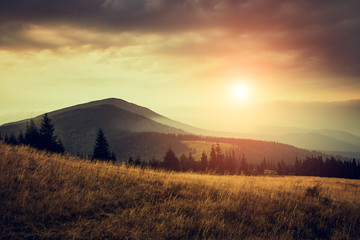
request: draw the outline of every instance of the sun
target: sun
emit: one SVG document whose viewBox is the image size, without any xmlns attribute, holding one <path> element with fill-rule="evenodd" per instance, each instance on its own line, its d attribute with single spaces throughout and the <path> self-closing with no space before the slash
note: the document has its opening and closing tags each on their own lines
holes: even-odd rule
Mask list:
<svg viewBox="0 0 360 240">
<path fill-rule="evenodd" d="M 242 84 L 237 84 L 233 86 L 232 90 L 232 94 L 235 100 L 244 102 L 245 101 L 249 100 L 251 91 L 248 85 Z"/>
</svg>

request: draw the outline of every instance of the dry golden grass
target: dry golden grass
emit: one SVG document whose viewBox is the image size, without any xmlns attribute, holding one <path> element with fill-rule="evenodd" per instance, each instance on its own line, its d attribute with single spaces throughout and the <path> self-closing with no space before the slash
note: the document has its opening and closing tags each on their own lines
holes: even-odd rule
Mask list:
<svg viewBox="0 0 360 240">
<path fill-rule="evenodd" d="M 13 147 L 0 145 L 0 209 L 1 223 L 0 234 L 3 239 L 129 239 L 360 239 L 360 208 L 359 193 L 360 181 L 354 180 L 302 177 L 268 177 L 218 176 L 187 173 L 169 173 L 164 171 L 146 170 L 102 163 L 92 163 L 76 158 L 51 155 L 25 147 Z"/>
</svg>

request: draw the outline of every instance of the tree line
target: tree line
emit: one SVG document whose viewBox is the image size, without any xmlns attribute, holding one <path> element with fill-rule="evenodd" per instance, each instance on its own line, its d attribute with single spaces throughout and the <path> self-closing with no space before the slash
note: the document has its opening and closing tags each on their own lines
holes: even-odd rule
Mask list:
<svg viewBox="0 0 360 240">
<path fill-rule="evenodd" d="M 331 177 L 360 179 L 360 163 L 354 159 L 351 161 L 344 161 L 338 160 L 333 157 L 323 160 L 322 156 L 314 157 L 315 156 L 307 157 L 303 160 L 295 159 L 294 164 L 287 164 L 282 160 L 277 162 L 269 161 L 264 158 L 260 163 L 256 164 L 249 163 L 243 153 L 241 159 L 236 159 L 234 151 L 224 154 L 221 149 L 219 143 L 212 145 L 209 156 L 203 151 L 200 161 L 196 161 L 190 152 L 188 155 L 182 153 L 178 158 L 170 147 L 165 154 L 162 161 L 154 159 L 147 161 L 142 161 L 138 156 L 134 161 L 131 156 L 126 164 L 130 166 L 136 166 L 156 168 L 160 168 L 175 171 L 184 171 L 202 172 L 220 174 L 262 175 L 286 175 L 309 176 Z M 55 127 L 46 113 L 43 117 L 39 130 L 33 119 L 27 122 L 24 135 L 21 130 L 16 138 L 15 134 L 5 135 L 3 140 L 0 133 L 0 141 L 13 145 L 28 145 L 37 149 L 50 152 L 61 153 L 65 152 L 61 139 L 54 135 Z M 116 157 L 114 153 L 110 151 L 109 144 L 102 129 L 99 127 L 92 154 L 88 157 L 91 159 L 116 162 Z"/>
<path fill-rule="evenodd" d="M 6 133 L 3 141 L 7 144 L 14 145 L 28 145 L 32 147 L 40 150 L 44 150 L 50 152 L 60 153 L 64 153 L 65 150 L 61 140 L 54 135 L 55 128 L 47 114 L 46 113 L 43 117 L 39 130 L 37 127 L 33 119 L 27 122 L 24 135 L 21 129 L 17 137 L 12 132 L 9 137 Z M 1 134 L 0 139 L 2 139 Z"/>
<path fill-rule="evenodd" d="M 44 114 L 40 127 L 40 128 L 37 127 L 33 119 L 29 120 L 26 124 L 25 131 L 25 135 L 21 129 L 17 136 L 12 132 L 9 137 L 6 133 L 3 140 L 0 132 L 0 140 L 7 144 L 14 145 L 27 145 L 40 150 L 44 150 L 50 152 L 63 154 L 65 151 L 62 141 L 54 134 L 55 130 L 54 125 L 48 115 Z M 99 127 L 97 134 L 91 157 L 91 159 L 116 161 L 115 154 L 109 150 L 109 145 L 107 140 L 105 137 L 103 130 Z"/>
<path fill-rule="evenodd" d="M 169 148 L 161 162 L 155 159 L 147 162 L 142 160 L 137 156 L 135 162 L 131 156 L 126 165 L 135 166 L 148 167 L 158 169 L 158 168 L 176 171 L 187 172 L 185 171 L 212 173 L 216 174 L 245 175 L 284 175 L 307 176 L 331 177 L 357 179 L 360 179 L 360 163 L 357 163 L 355 159 L 351 161 L 345 161 L 337 160 L 333 157 L 327 158 L 323 160 L 322 156 L 314 157 L 315 156 L 307 157 L 303 161 L 296 158 L 293 164 L 287 164 L 282 160 L 277 162 L 269 161 L 264 158 L 260 163 L 256 164 L 249 163 L 244 153 L 240 160 L 236 158 L 234 152 L 226 154 L 223 153 L 218 143 L 216 146 L 211 147 L 210 155 L 209 156 L 203 151 L 200 161 L 196 161 L 190 152 L 188 156 L 183 153 L 178 158 L 171 148 Z"/>
</svg>

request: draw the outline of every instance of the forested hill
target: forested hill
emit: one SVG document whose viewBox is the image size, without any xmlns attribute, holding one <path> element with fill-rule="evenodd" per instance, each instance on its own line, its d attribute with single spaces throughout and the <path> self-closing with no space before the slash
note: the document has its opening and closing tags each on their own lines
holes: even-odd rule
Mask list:
<svg viewBox="0 0 360 240">
<path fill-rule="evenodd" d="M 118 99 L 112 98 L 78 105 L 47 113 L 55 127 L 55 135 L 59 137 L 62 141 L 66 151 L 73 154 L 87 155 L 91 154 L 98 129 L 102 128 L 109 143 L 111 150 L 116 154 L 117 159 L 125 161 L 131 156 L 135 158 L 139 157 L 145 160 L 157 159 L 161 160 L 169 147 L 173 148 L 176 154 L 187 153 L 198 154 L 203 151 L 208 151 L 209 146 L 218 142 L 233 145 L 229 148 L 234 151 L 236 155 L 240 156 L 244 153 L 250 162 L 258 163 L 265 158 L 270 161 L 278 162 L 282 160 L 286 162 L 293 163 L 297 157 L 304 160 L 306 156 L 319 155 L 320 153 L 300 149 L 289 145 L 277 143 L 269 141 L 260 141 L 244 139 L 207 137 L 201 137 L 187 134 L 191 127 L 169 119 L 146 108 Z M 3 136 L 13 134 L 18 135 L 20 130 L 24 132 L 27 120 L 7 124 L 0 126 L 0 132 Z M 185 141 L 194 141 L 207 142 L 207 144 L 197 144 L 197 149 Z M 42 114 L 34 119 L 37 126 L 40 126 Z M 169 123 L 167 125 L 160 122 Z"/>
</svg>

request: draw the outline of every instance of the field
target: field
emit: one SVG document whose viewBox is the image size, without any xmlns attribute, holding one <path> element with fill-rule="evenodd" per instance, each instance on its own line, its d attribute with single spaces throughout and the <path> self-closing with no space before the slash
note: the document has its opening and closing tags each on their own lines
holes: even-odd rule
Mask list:
<svg viewBox="0 0 360 240">
<path fill-rule="evenodd" d="M 0 236 L 4 239 L 138 239 L 360 239 L 360 181 L 354 180 L 307 177 L 218 176 L 189 173 L 177 173 L 120 166 L 98 162 L 91 162 L 76 158 L 48 154 L 26 147 L 12 147 L 0 144 Z"/>
</svg>

